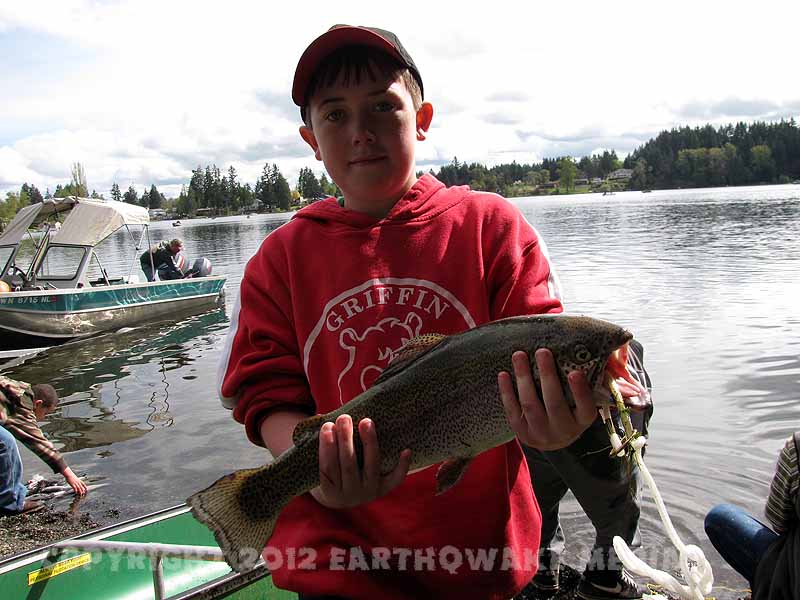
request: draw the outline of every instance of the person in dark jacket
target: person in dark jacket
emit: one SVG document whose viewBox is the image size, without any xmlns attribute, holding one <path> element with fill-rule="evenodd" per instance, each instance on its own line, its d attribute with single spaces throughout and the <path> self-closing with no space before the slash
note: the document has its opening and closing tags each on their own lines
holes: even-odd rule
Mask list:
<svg viewBox="0 0 800 600">
<path fill-rule="evenodd" d="M 157 245 L 153 246 L 142 254 L 140 258 L 140 264 L 148 282 L 156 281 L 156 273 L 160 279 L 165 280 L 180 279 L 184 277 L 183 273 L 177 266 L 174 259 L 183 248 L 183 240 L 176 238 L 169 241 L 164 241 Z"/>
<path fill-rule="evenodd" d="M 28 512 L 41 508 L 41 504 L 26 499 L 27 489 L 22 478 L 22 465 L 15 439 L 23 443 L 51 467 L 54 472 L 61 473 L 77 495 L 83 496 L 87 490 L 85 483 L 74 473 L 54 446 L 44 435 L 37 423 L 54 410 L 59 401 L 57 393 L 50 384 L 29 385 L 0 375 L 0 516 Z"/>
<path fill-rule="evenodd" d="M 737 506 L 726 504 L 716 505 L 705 517 L 705 530 L 711 542 L 723 558 L 751 584 L 752 600 L 798 600 L 800 593 L 800 511 L 798 458 L 800 443 L 800 430 L 787 440 L 779 456 L 765 509 L 765 515 L 772 528 L 762 523 Z"/>
<path fill-rule="evenodd" d="M 609 437 L 603 420 L 599 417 L 572 444 L 559 450 L 543 451 L 522 445 L 530 468 L 531 480 L 542 515 L 541 545 L 539 569 L 529 586 L 538 599 L 550 598 L 559 593 L 560 564 L 566 541 L 559 517 L 559 505 L 567 491 L 571 491 L 594 526 L 596 534 L 591 554 L 576 591 L 579 600 L 639 600 L 648 589 L 633 579 L 622 566 L 612 546 L 613 536 L 619 536 L 634 549 L 642 545 L 639 532 L 640 502 L 640 476 L 637 466 L 630 469 L 626 461 L 609 455 Z M 644 366 L 644 348 L 638 340 L 631 340 L 628 358 L 628 370 L 647 392 L 647 409 L 631 412 L 632 425 L 643 435 L 647 435 L 647 429 L 653 410 L 651 398 L 652 382 Z M 619 416 L 615 414 L 614 418 L 620 431 Z"/>
</svg>

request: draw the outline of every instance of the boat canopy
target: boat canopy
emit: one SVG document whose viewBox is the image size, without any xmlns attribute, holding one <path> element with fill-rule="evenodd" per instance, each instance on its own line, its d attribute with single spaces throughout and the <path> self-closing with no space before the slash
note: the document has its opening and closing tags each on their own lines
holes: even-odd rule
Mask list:
<svg viewBox="0 0 800 600">
<path fill-rule="evenodd" d="M 70 245 L 95 246 L 118 229 L 127 225 L 144 225 L 150 222 L 148 212 L 145 208 L 135 205 L 116 201 L 71 197 L 51 199 L 25 207 L 19 211 L 0 237 L 0 246 L 16 245 L 24 236 L 29 228 L 52 219 L 63 212 L 66 216 L 57 233 L 51 237 L 51 243 Z"/>
</svg>

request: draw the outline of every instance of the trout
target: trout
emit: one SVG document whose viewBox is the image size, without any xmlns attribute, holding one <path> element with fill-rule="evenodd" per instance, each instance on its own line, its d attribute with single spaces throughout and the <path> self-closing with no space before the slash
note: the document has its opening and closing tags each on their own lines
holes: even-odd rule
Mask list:
<svg viewBox="0 0 800 600">
<path fill-rule="evenodd" d="M 631 332 L 611 323 L 584 316 L 536 315 L 500 319 L 451 336 L 426 334 L 407 342 L 370 388 L 334 411 L 311 417 L 298 424 L 293 434 L 293 446 L 264 467 L 240 470 L 223 477 L 186 500 L 196 518 L 212 529 L 229 565 L 238 572 L 252 568 L 270 538 L 279 513 L 290 500 L 319 486 L 319 431 L 324 422 L 334 422 L 340 414 L 349 414 L 355 424 L 367 417 L 374 422 L 381 452 L 380 469 L 385 475 L 394 469 L 404 448 L 412 450 L 410 471 L 441 463 L 437 472 L 437 493 L 443 493 L 457 483 L 472 458 L 485 451 L 508 442 L 515 437 L 507 421 L 497 383 L 498 372 L 513 372 L 511 357 L 516 350 L 526 351 L 531 361 L 532 375 L 541 398 L 540 380 L 534 357 L 536 350 L 546 347 L 552 352 L 567 401 L 575 406 L 566 377 L 573 370 L 583 371 L 597 398 L 607 401 L 606 373 L 632 381 L 624 362 Z M 364 452 L 354 426 L 354 442 L 360 464 Z"/>
</svg>

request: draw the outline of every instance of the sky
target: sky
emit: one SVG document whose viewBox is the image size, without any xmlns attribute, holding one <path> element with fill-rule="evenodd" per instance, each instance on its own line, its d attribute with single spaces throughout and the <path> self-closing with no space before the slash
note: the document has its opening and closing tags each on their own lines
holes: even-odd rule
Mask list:
<svg viewBox="0 0 800 600">
<path fill-rule="evenodd" d="M 28 182 L 43 191 L 69 182 L 72 163 L 82 163 L 89 187 L 108 197 L 112 183 L 141 190 L 154 184 L 169 197 L 176 196 L 198 165 L 235 166 L 241 182 L 255 183 L 265 163 L 276 163 L 293 187 L 301 167 L 310 167 L 319 177 L 324 171 L 298 134 L 299 114 L 289 95 L 296 62 L 308 43 L 335 23 L 374 25 L 395 32 L 418 65 L 434 114 L 433 127 L 417 148 L 417 169 L 435 169 L 454 160 L 492 165 L 511 162 L 534 163 L 546 157 L 580 156 L 613 149 L 622 157 L 662 131 L 676 126 L 800 117 L 797 34 L 800 18 L 800 1 L 721 2 L 699 0 L 591 2 L 482 1 L 364 2 L 302 0 L 298 2 L 131 0 L 0 0 L 0 197 Z"/>
</svg>

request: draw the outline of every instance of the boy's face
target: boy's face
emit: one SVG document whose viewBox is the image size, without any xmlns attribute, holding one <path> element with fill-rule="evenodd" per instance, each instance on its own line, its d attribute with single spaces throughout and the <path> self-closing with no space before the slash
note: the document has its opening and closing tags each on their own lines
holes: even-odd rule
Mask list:
<svg viewBox="0 0 800 600">
<path fill-rule="evenodd" d="M 416 112 L 411 95 L 399 76 L 395 79 L 382 75 L 379 69 L 373 69 L 377 76 L 375 81 L 364 75 L 358 84 L 342 85 L 342 75 L 333 86 L 320 88 L 309 101 L 309 118 L 313 129 L 305 126 L 300 128 L 301 135 L 314 151 L 315 157 L 323 162 L 329 174 L 342 191 L 348 208 L 381 217 L 385 216 L 397 200 L 401 198 L 415 182 L 415 144 L 418 139 L 423 139 L 432 119 L 432 106 L 426 103 Z"/>
</svg>

